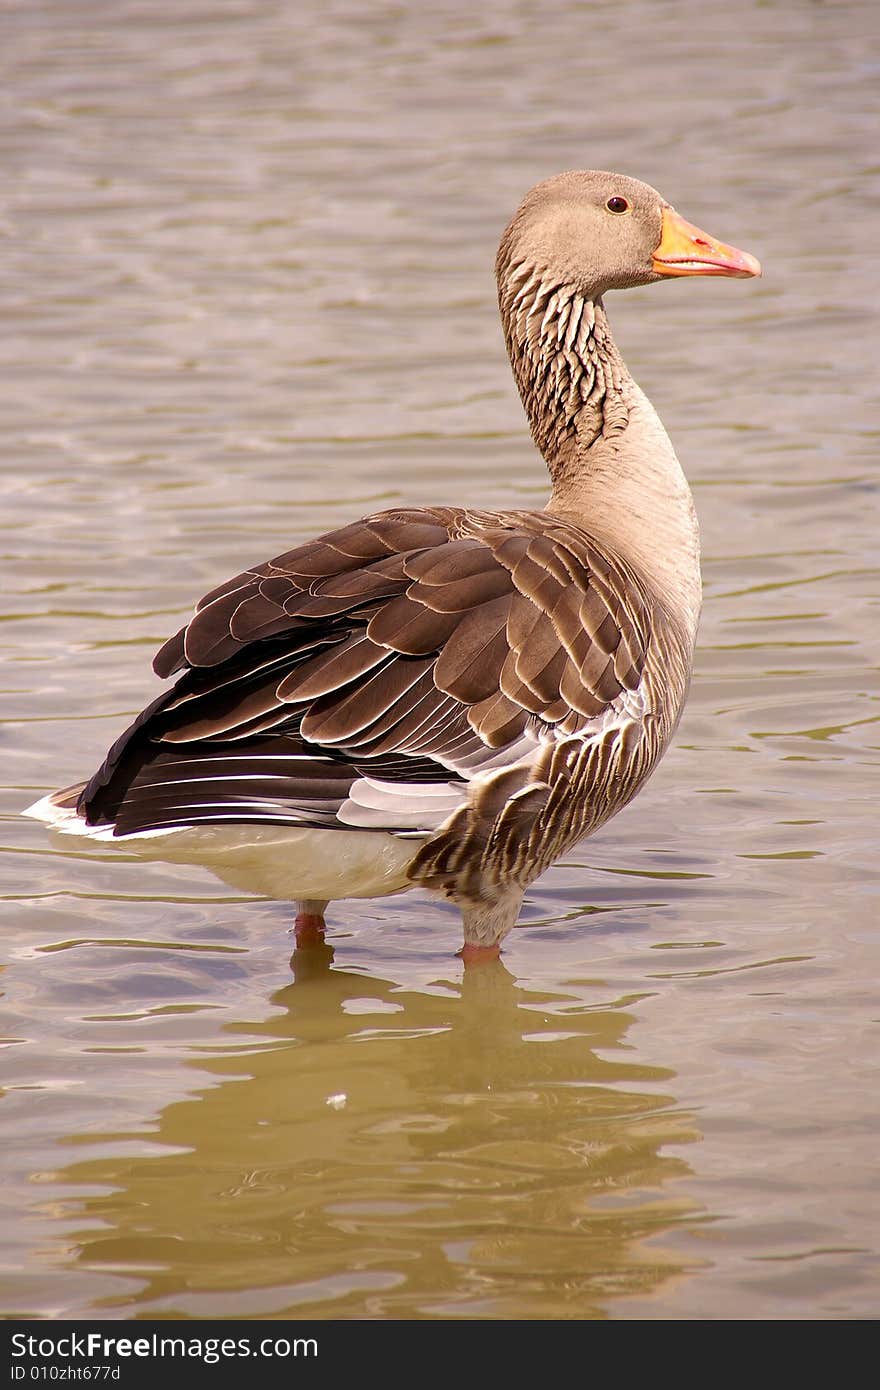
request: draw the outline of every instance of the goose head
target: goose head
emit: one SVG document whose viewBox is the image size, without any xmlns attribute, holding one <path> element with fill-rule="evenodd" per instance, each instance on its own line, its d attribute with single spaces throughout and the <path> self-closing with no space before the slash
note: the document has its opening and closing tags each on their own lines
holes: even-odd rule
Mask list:
<svg viewBox="0 0 880 1390">
<path fill-rule="evenodd" d="M 501 292 L 512 275 L 527 266 L 589 300 L 598 301 L 606 291 L 651 283 L 662 279 L 682 276 L 747 277 L 761 275 L 760 263 L 753 256 L 725 244 L 683 219 L 653 187 L 633 178 L 603 171 L 567 171 L 539 184 L 526 195 L 503 235 L 496 264 Z"/>
</svg>

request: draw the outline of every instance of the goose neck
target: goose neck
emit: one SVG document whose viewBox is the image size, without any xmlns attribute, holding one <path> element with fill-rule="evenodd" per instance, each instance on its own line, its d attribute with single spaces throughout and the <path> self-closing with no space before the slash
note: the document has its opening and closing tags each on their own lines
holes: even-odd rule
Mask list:
<svg viewBox="0 0 880 1390">
<path fill-rule="evenodd" d="M 626 428 L 629 417 L 629 374 L 615 345 L 601 298 L 582 294 L 573 286 L 558 282 L 551 273 L 524 264 L 511 266 L 502 282 L 499 295 L 507 345 L 517 385 L 525 407 L 534 441 L 546 461 L 555 485 L 576 467 L 578 457 L 600 439 L 606 439 Z"/>
</svg>

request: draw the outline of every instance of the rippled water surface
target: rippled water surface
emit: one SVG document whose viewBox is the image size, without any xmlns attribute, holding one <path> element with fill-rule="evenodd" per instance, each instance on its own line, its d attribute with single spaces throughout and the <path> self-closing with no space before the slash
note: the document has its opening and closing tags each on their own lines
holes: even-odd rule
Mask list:
<svg viewBox="0 0 880 1390">
<path fill-rule="evenodd" d="M 403 5 L 305 0 L 160 3 L 43 0 L 0 8 L 3 277 L 3 795 L 4 1023 L 2 1312 L 46 1317 L 873 1318 L 878 1312 L 877 1148 L 878 704 L 878 19 L 872 0 L 689 5 L 684 0 Z M 409 500 L 541 506 L 546 490 L 502 352 L 491 271 L 498 233 L 526 187 L 563 167 L 614 167 L 654 183 L 686 217 L 763 259 L 762 282 L 681 282 L 614 296 L 608 305 L 623 353 L 665 420 L 692 480 L 703 527 L 706 601 L 692 697 L 674 749 L 637 803 L 535 884 L 500 966 L 462 973 L 456 914 L 424 895 L 334 906 L 327 952 L 291 961 L 286 904 L 236 895 L 198 869 L 57 849 L 20 808 L 91 771 L 130 715 L 156 693 L 148 660 L 201 593 L 240 568 L 365 511 Z"/>
</svg>

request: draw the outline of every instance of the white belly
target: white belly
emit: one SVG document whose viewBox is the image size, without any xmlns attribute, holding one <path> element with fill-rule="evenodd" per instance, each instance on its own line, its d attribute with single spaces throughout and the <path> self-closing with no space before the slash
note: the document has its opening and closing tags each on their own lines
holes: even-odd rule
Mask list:
<svg viewBox="0 0 880 1390">
<path fill-rule="evenodd" d="M 46 797 L 25 813 L 49 823 L 60 840 L 73 836 L 89 841 L 90 847 L 106 846 L 110 853 L 121 851 L 147 860 L 191 864 L 207 868 L 233 888 L 279 899 L 330 900 L 349 897 L 376 897 L 398 892 L 412 886 L 405 873 L 421 841 L 380 831 L 319 829 L 308 827 L 244 825 L 215 825 L 113 837 L 112 831 L 89 826 L 76 813 L 59 809 Z"/>
</svg>

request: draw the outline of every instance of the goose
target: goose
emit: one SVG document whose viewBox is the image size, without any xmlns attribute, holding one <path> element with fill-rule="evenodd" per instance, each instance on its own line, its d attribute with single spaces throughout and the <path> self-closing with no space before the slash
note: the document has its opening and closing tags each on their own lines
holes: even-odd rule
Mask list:
<svg viewBox="0 0 880 1390">
<path fill-rule="evenodd" d="M 646 782 L 673 737 L 688 692 L 701 600 L 698 527 L 691 492 L 666 431 L 615 347 L 603 300 L 608 291 L 686 276 L 753 277 L 762 273 L 758 260 L 687 223 L 653 188 L 632 178 L 605 171 L 567 171 L 528 191 L 501 237 L 496 264 L 499 308 L 510 361 L 535 444 L 550 471 L 550 495 L 544 510 L 477 510 L 461 504 L 395 508 L 368 515 L 244 571 L 204 596 L 189 622 L 163 645 L 152 664 L 158 677 L 175 679 L 122 733 L 90 780 L 48 795 L 25 812 L 65 831 L 157 857 L 207 864 L 226 879 L 295 901 L 297 944 L 322 939 L 328 902 L 422 887 L 444 895 L 461 909 L 464 962 L 497 957 L 531 883 L 557 858 L 623 808 Z"/>
</svg>

